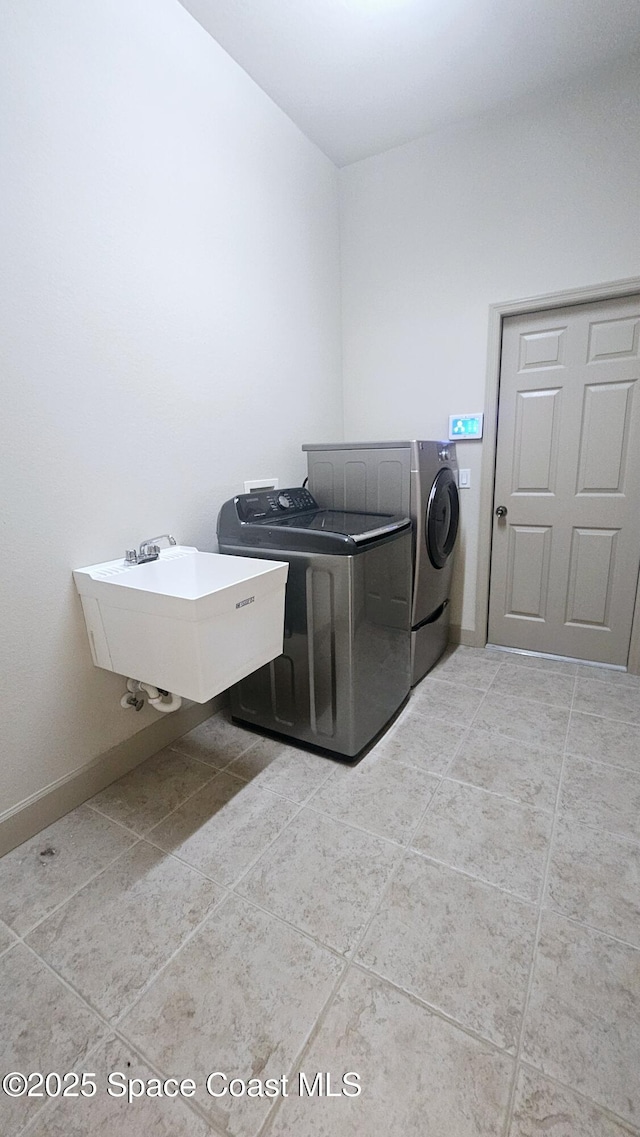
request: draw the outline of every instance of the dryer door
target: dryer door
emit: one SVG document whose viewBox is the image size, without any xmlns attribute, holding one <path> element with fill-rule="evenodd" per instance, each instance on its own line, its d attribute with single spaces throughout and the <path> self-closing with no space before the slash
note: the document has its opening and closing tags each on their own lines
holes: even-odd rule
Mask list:
<svg viewBox="0 0 640 1137">
<path fill-rule="evenodd" d="M 429 559 L 434 568 L 441 569 L 445 567 L 454 549 L 459 523 L 459 501 L 455 475 L 450 468 L 444 468 L 439 471 L 434 481 L 426 508 L 425 525 L 425 538 Z"/>
<path fill-rule="evenodd" d="M 449 467 L 442 467 L 422 483 L 423 494 L 416 520 L 415 570 L 412 615 L 412 624 L 414 628 L 431 619 L 450 598 L 454 548 L 458 530 L 459 514 L 459 503 L 455 472 Z"/>
</svg>

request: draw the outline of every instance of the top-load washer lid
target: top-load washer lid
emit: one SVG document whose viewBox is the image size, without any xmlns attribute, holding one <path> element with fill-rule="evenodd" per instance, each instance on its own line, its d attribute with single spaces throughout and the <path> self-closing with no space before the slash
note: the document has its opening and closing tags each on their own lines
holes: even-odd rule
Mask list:
<svg viewBox="0 0 640 1137">
<path fill-rule="evenodd" d="M 411 519 L 390 514 L 327 510 L 321 509 L 308 490 L 298 487 L 283 490 L 240 495 L 223 504 L 218 520 L 218 538 L 221 546 L 238 545 L 284 550 L 352 555 L 373 544 L 396 535 L 411 527 Z"/>
</svg>

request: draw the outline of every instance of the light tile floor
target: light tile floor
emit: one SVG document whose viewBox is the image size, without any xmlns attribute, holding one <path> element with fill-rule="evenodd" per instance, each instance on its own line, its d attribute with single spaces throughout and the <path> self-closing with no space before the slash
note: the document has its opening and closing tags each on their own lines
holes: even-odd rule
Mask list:
<svg viewBox="0 0 640 1137">
<path fill-rule="evenodd" d="M 349 766 L 249 733 L 217 715 L 0 861 L 0 1072 L 94 1073 L 98 1091 L 79 1097 L 0 1096 L 0 1133 L 5 1137 L 207 1137 L 542 1137 L 640 1137 L 640 680 L 608 671 L 458 647 L 419 686 L 392 728 L 358 765 Z M 153 1089 L 166 1076 L 194 1079 L 195 1096 L 145 1096 L 130 1102 L 107 1093 L 108 1073 L 139 1080 Z M 211 1096 L 205 1078 L 215 1070 L 241 1079 L 274 1079 L 262 1096 Z M 298 1071 L 338 1092 L 343 1074 L 359 1074 L 360 1096 L 300 1096 Z M 286 1075 L 288 1095 L 271 1096 Z"/>
</svg>

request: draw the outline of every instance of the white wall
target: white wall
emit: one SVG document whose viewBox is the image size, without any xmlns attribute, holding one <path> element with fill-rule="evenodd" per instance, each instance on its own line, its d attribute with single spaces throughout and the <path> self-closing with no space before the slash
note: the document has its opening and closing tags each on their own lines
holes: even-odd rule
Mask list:
<svg viewBox="0 0 640 1137">
<path fill-rule="evenodd" d="M 482 410 L 486 377 L 488 305 L 640 274 L 640 59 L 610 72 L 593 75 L 589 81 L 527 100 L 505 112 L 439 132 L 341 170 L 345 413 L 345 439 L 446 437 L 449 413 Z M 462 491 L 463 544 L 458 558 L 452 620 L 466 629 L 474 629 L 481 443 L 457 444 L 460 466 L 472 468 L 472 489 Z"/>
<path fill-rule="evenodd" d="M 337 184 L 335 169 L 175 0 L 14 0 L 1 0 L 2 147 L 0 204 L 4 233 L 0 306 L 2 545 L 2 734 L 0 774 L 0 816 L 154 721 L 152 710 L 138 715 L 119 709 L 122 679 L 93 668 L 71 568 L 115 557 L 147 536 L 169 530 L 183 543 L 214 549 L 217 508 L 250 477 L 279 476 L 282 484 L 299 482 L 306 470 L 299 444 L 308 437 L 341 437 Z"/>
</svg>

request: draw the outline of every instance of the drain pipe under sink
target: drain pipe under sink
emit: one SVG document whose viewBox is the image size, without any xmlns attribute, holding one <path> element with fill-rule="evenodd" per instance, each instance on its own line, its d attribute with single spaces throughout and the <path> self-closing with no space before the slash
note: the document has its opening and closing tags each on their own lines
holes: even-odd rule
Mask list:
<svg viewBox="0 0 640 1137">
<path fill-rule="evenodd" d="M 171 713 L 178 710 L 182 703 L 182 697 L 162 690 L 150 684 L 129 678 L 127 682 L 127 693 L 121 698 L 120 703 L 123 708 L 132 708 L 139 711 L 144 704 L 144 696 L 146 695 L 150 706 L 160 713 Z"/>
</svg>

